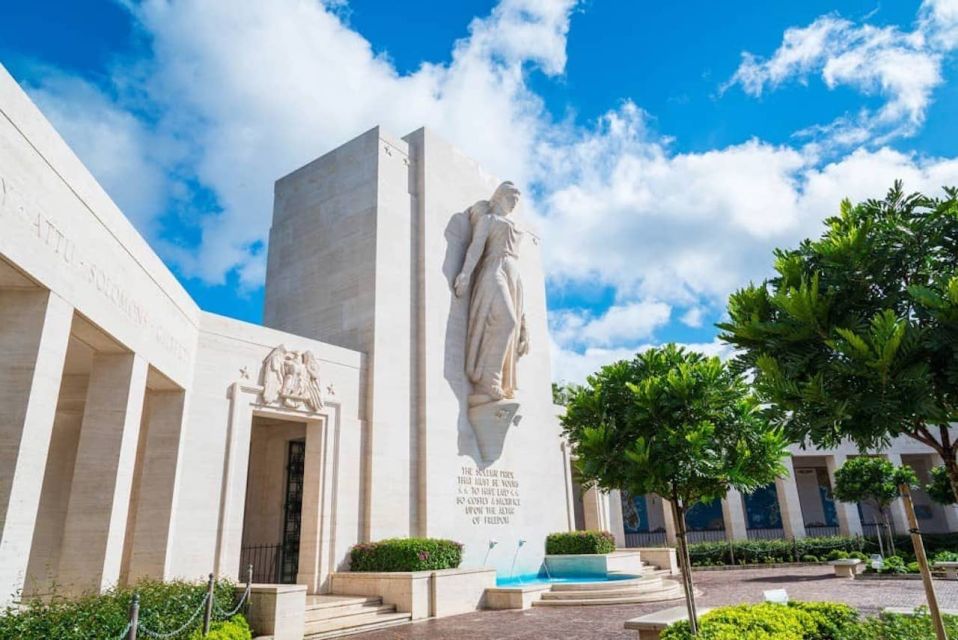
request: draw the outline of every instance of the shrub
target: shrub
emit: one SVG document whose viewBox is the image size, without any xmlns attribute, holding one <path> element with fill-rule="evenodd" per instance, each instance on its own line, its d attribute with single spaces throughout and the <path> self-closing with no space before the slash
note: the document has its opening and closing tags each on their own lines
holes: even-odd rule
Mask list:
<svg viewBox="0 0 958 640">
<path fill-rule="evenodd" d="M 839 550 L 847 553 L 860 552 L 862 545 L 868 542 L 860 538 L 837 536 L 811 537 L 794 540 L 782 539 L 758 540 L 740 540 L 732 542 L 706 542 L 689 545 L 689 551 L 693 565 L 700 566 L 733 564 L 733 554 L 735 564 L 762 564 L 770 562 L 767 558 L 776 558 L 775 562 L 792 562 L 806 555 L 814 555 L 821 559 L 831 550 Z"/>
<path fill-rule="evenodd" d="M 209 635 L 203 636 L 201 629 L 197 629 L 189 636 L 189 640 L 252 640 L 252 632 L 247 621 L 242 615 L 236 615 L 226 621 L 212 623 Z"/>
<path fill-rule="evenodd" d="M 371 543 L 360 544 L 353 547 L 350 552 L 351 561 L 350 570 L 356 572 L 400 572 L 451 569 L 459 567 L 462 557 L 462 544 L 451 540 L 428 538 L 394 538 Z"/>
<path fill-rule="evenodd" d="M 849 558 L 849 553 L 845 551 L 836 549 L 829 552 L 826 557 L 827 560 L 831 561 L 847 559 Z"/>
<path fill-rule="evenodd" d="M 920 566 L 918 562 L 911 562 L 906 564 L 906 572 L 910 574 L 915 574 L 920 573 Z"/>
<path fill-rule="evenodd" d="M 930 617 L 925 613 L 920 615 L 882 614 L 880 616 L 868 618 L 843 632 L 836 640 L 935 640 L 935 635 Z M 958 637 L 958 617 L 952 616 L 944 616 L 945 627 L 948 637 Z"/>
<path fill-rule="evenodd" d="M 720 608 L 703 615 L 700 620 L 700 637 L 704 640 L 834 640 L 842 632 L 856 623 L 858 616 L 855 610 L 843 604 L 823 602 L 819 603 L 792 603 L 785 605 L 769 603 L 740 605 Z M 687 620 L 670 626 L 661 634 L 661 640 L 692 640 Z"/>
<path fill-rule="evenodd" d="M 814 563 L 821 562 L 817 556 L 809 554 L 804 555 L 800 558 L 802 562 L 810 563 Z"/>
<path fill-rule="evenodd" d="M 933 557 L 932 562 L 954 562 L 958 561 L 958 552 L 950 551 L 938 551 Z"/>
<path fill-rule="evenodd" d="M 893 574 L 903 574 L 907 572 L 904 561 L 900 556 L 890 556 L 885 558 L 884 558 L 882 567 L 879 571 L 880 573 Z"/>
<path fill-rule="evenodd" d="M 133 593 L 138 592 L 140 599 L 140 626 L 158 633 L 167 633 L 178 628 L 188 620 L 203 600 L 208 586 L 204 583 L 142 581 L 133 587 L 115 588 L 103 593 L 68 600 L 55 595 L 48 603 L 33 600 L 21 610 L 10 608 L 0 614 L 0 640 L 85 640 L 117 637 L 126 626 Z M 220 610 L 231 610 L 234 605 L 234 586 L 228 580 L 217 581 L 214 592 L 215 603 Z"/>
<path fill-rule="evenodd" d="M 612 534 L 606 531 L 576 531 L 572 532 L 562 532 L 549 534 L 546 539 L 546 555 L 598 554 L 612 553 L 615 549 L 615 540 Z"/>
<path fill-rule="evenodd" d="M 863 561 L 869 561 L 871 556 L 859 551 L 855 551 L 848 554 L 848 557 L 852 559 L 857 559 Z"/>
<path fill-rule="evenodd" d="M 788 606 L 807 613 L 811 618 L 815 628 L 806 628 L 804 638 L 808 640 L 833 640 L 846 630 L 854 627 L 858 620 L 858 613 L 854 608 L 842 603 L 826 602 L 790 602 Z"/>
</svg>

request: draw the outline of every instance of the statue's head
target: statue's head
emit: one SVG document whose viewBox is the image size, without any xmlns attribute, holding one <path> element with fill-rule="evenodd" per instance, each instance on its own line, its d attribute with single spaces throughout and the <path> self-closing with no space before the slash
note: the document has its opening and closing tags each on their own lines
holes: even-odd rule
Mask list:
<svg viewBox="0 0 958 640">
<path fill-rule="evenodd" d="M 516 186 L 510 181 L 504 181 L 496 189 L 490 201 L 495 212 L 501 215 L 509 215 L 515 208 L 519 202 L 520 192 Z"/>
</svg>

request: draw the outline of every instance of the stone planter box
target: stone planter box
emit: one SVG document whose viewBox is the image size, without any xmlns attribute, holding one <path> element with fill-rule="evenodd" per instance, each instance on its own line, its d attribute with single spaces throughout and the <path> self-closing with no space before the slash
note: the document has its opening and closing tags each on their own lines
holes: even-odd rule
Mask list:
<svg viewBox="0 0 958 640">
<path fill-rule="evenodd" d="M 269 636 L 277 640 L 302 640 L 304 632 L 304 622 L 307 586 L 295 584 L 287 585 L 265 584 L 252 584 L 251 589 L 247 617 L 251 626 L 260 634 Z M 238 595 L 246 588 L 238 585 L 236 591 Z"/>
<path fill-rule="evenodd" d="M 606 576 L 610 573 L 624 573 L 640 575 L 642 571 L 642 553 L 636 550 L 618 551 L 607 554 L 586 554 L 546 555 L 544 561 L 549 575 L 556 577 L 595 576 Z"/>
<path fill-rule="evenodd" d="M 394 604 L 399 612 L 412 614 L 412 620 L 434 617 L 441 617 L 470 612 L 485 607 L 485 592 L 496 585 L 496 572 L 491 569 L 449 569 L 437 571 L 403 572 L 337 572 L 330 575 L 331 594 L 338 595 L 375 596 L 382 597 L 384 604 Z"/>
</svg>

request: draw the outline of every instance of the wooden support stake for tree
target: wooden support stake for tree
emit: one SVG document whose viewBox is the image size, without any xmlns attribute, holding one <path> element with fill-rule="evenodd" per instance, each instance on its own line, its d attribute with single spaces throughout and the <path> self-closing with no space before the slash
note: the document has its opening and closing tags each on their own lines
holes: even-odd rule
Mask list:
<svg viewBox="0 0 958 640">
<path fill-rule="evenodd" d="M 901 484 L 899 488 L 904 505 L 914 551 L 920 570 L 930 613 L 935 630 L 937 640 L 947 640 L 945 629 L 923 543 L 914 509 L 910 487 L 906 484 Z"/>
</svg>

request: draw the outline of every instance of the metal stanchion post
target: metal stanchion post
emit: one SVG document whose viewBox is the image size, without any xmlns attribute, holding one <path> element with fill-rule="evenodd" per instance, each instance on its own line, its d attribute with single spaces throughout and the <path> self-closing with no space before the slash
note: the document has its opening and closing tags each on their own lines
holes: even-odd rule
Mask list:
<svg viewBox="0 0 958 640">
<path fill-rule="evenodd" d="M 139 597 L 137 593 L 134 593 L 132 599 L 130 607 L 130 628 L 127 636 L 128 640 L 137 640 L 139 609 Z"/>
<path fill-rule="evenodd" d="M 207 597 L 203 625 L 203 636 L 205 637 L 209 633 L 211 625 L 214 593 L 215 581 L 214 574 L 210 572 L 209 576 Z"/>
</svg>

